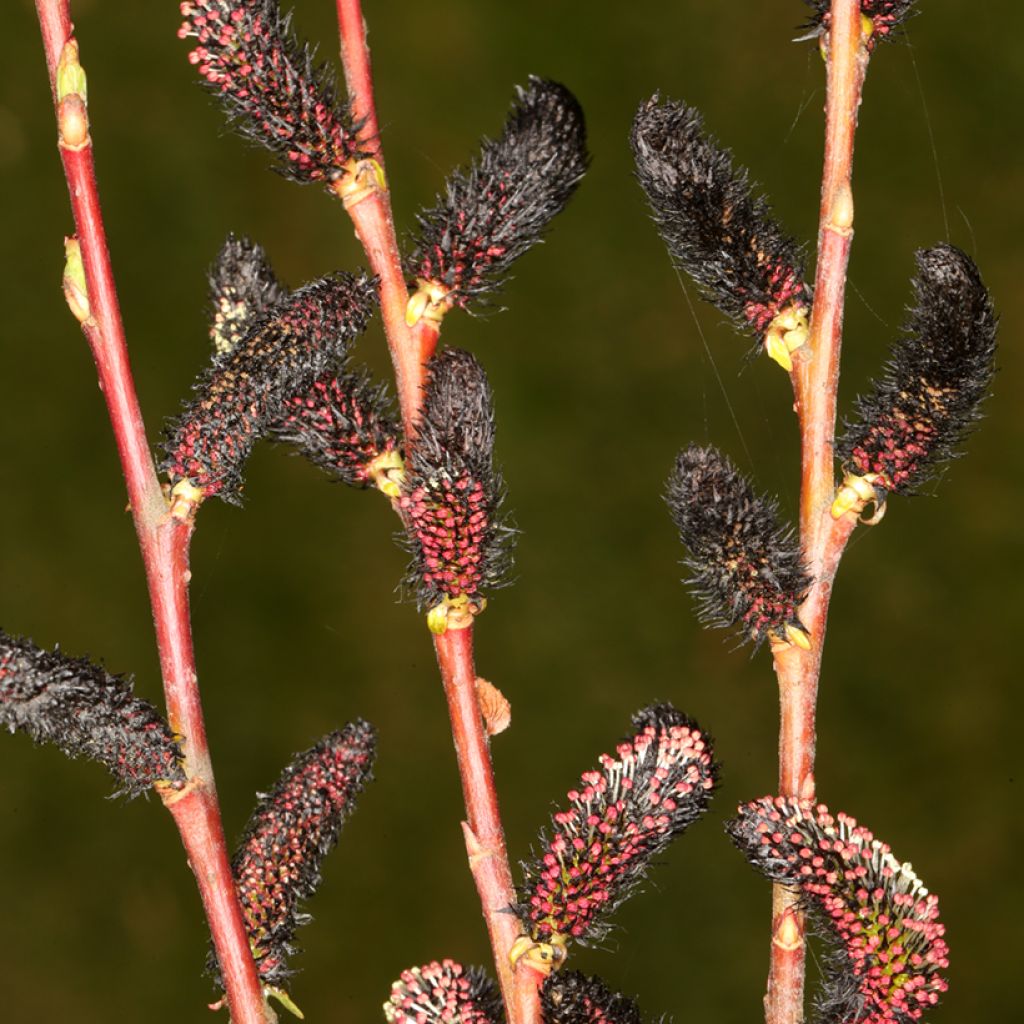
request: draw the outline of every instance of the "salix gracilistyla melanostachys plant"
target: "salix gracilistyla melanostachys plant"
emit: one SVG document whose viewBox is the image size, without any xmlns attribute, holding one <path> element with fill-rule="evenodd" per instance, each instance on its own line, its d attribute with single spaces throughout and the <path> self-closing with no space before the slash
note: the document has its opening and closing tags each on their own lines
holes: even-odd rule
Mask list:
<svg viewBox="0 0 1024 1024">
<path fill-rule="evenodd" d="M 525 866 L 519 910 L 528 932 L 516 953 L 542 964 L 561 964 L 570 942 L 595 943 L 608 932 L 607 917 L 636 890 L 654 860 L 706 810 L 718 779 L 719 767 L 714 759 L 711 740 L 696 723 L 667 703 L 642 709 L 632 717 L 632 734 L 617 745 L 613 755 L 601 755 L 598 768 L 583 774 L 578 787 L 568 791 L 568 807 L 553 812 L 550 829 L 542 833 L 534 858 Z"/>
<path fill-rule="evenodd" d="M 271 315 L 257 320 L 242 340 L 216 358 L 195 384 L 196 396 L 170 428 L 164 465 L 171 479 L 177 515 L 187 515 L 204 499 L 216 495 L 228 501 L 239 501 L 245 462 L 254 444 L 282 419 L 287 400 L 308 391 L 330 366 L 344 361 L 350 341 L 363 331 L 373 306 L 373 284 L 365 276 L 336 273 L 299 289 L 274 308 Z"/>
<path fill-rule="evenodd" d="M 288 960 L 297 950 L 294 943 L 296 930 L 311 919 L 302 907 L 320 885 L 322 861 L 335 845 L 341 829 L 354 808 L 355 800 L 371 778 L 376 746 L 376 731 L 366 721 L 358 720 L 322 738 L 316 745 L 293 758 L 269 793 L 263 796 L 248 822 L 232 862 L 232 869 L 255 963 L 265 991 L 301 1017 L 283 985 L 293 973 Z M 211 949 L 207 967 L 218 985 L 222 983 L 216 955 Z"/>
<path fill-rule="evenodd" d="M 905 0 L 808 0 L 814 12 L 804 37 L 818 39 L 828 72 L 827 137 L 816 275 L 813 286 L 804 279 L 799 246 L 771 219 L 765 199 L 754 197 L 747 174 L 704 130 L 702 117 L 691 106 L 654 96 L 639 107 L 631 133 L 637 176 L 672 261 L 741 330 L 752 335 L 791 377 L 802 434 L 801 528 L 799 540 L 776 520 L 777 502 L 761 497 L 717 449 L 692 445 L 680 453 L 668 487 L 668 504 L 684 544 L 702 621 L 732 627 L 756 644 L 769 638 L 780 688 L 779 807 L 769 825 L 750 825 L 756 805 L 747 805 L 731 832 L 776 883 L 772 951 L 766 1010 L 768 1024 L 795 1024 L 803 1018 L 803 911 L 813 894 L 825 900 L 847 956 L 831 961 L 818 1017 L 828 1024 L 908 1024 L 936 1001 L 946 982 L 934 972 L 945 965 L 946 951 L 933 903 L 911 873 L 844 817 L 835 831 L 826 810 L 800 811 L 814 797 L 814 712 L 831 584 L 843 551 L 866 505 L 874 503 L 878 522 L 888 493 L 913 493 L 952 457 L 976 420 L 992 381 L 996 325 L 992 304 L 974 262 L 949 243 L 919 251 L 914 306 L 884 372 L 836 439 L 835 426 L 843 298 L 853 223 L 851 175 L 854 130 L 868 61 L 880 41 L 895 37 L 916 6 Z M 813 886 L 842 884 L 874 871 L 879 884 L 837 895 Z M 834 481 L 837 458 L 845 475 L 838 490 Z M 802 871 L 821 874 L 808 884 Z M 798 835 L 808 821 L 814 834 Z"/>
<path fill-rule="evenodd" d="M 925 888 L 909 864 L 900 862 L 871 832 L 842 812 L 833 818 L 825 804 L 766 797 L 740 806 L 737 817 L 726 825 L 731 838 L 755 868 L 770 879 L 797 889 L 815 927 L 828 944 L 822 988 L 815 1001 L 815 1021 L 819 1024 L 912 1024 L 937 1002 L 948 986 L 943 972 L 948 966 L 945 929 L 938 916 L 938 898 Z"/>
<path fill-rule="evenodd" d="M 408 307 L 411 325 L 423 317 L 440 320 L 452 305 L 468 308 L 480 305 L 496 292 L 514 261 L 540 241 L 552 218 L 563 209 L 582 179 L 589 163 L 583 113 L 574 95 L 562 84 L 532 76 L 527 87 L 517 89 L 517 99 L 497 142 L 485 139 L 474 162 L 451 173 L 433 208 L 418 213 L 419 230 L 405 264 L 417 287 Z"/>
<path fill-rule="evenodd" d="M 846 472 L 843 484 L 831 511 L 836 518 L 852 510 L 861 511 L 869 501 L 883 509 L 887 493 L 910 495 L 941 472 L 980 417 L 980 404 L 989 392 L 993 376 L 997 321 L 990 298 L 972 259 L 948 243 L 917 252 L 918 274 L 913 283 L 915 301 L 909 312 L 902 339 L 893 346 L 888 364 L 870 392 L 856 400 L 856 415 L 849 420 L 835 448 Z"/>
<path fill-rule="evenodd" d="M 393 984 L 389 998 L 382 1006 L 387 1024 L 501 1024 L 503 1016 L 500 994 L 497 987 L 482 968 L 474 966 L 467 968 L 449 958 L 405 970 Z"/>
<path fill-rule="evenodd" d="M 747 170 L 733 166 L 731 154 L 705 134 L 702 115 L 692 107 L 655 96 L 641 106 L 634 119 L 632 141 L 638 179 L 647 196 L 655 222 L 675 265 L 695 279 L 703 297 L 717 306 L 741 330 L 755 337 L 770 357 L 788 371 L 792 366 L 791 353 L 806 342 L 812 292 L 804 280 L 800 247 L 772 219 L 766 199 L 755 196 Z"/>
<path fill-rule="evenodd" d="M 541 1003 L 546 1024 L 642 1024 L 643 1018 L 639 1008 L 634 1001 L 620 993 L 613 991 L 598 977 L 585 975 L 577 971 L 565 971 L 551 974 L 544 983 L 541 993 Z"/>
<path fill-rule="evenodd" d="M 58 650 L 51 652 L 40 649 L 30 641 L 0 631 L 0 725 L 29 735 L 37 743 L 51 743 L 71 758 L 83 757 L 103 764 L 117 780 L 119 793 L 134 797 L 156 785 L 168 790 L 180 790 L 186 782 L 179 743 L 160 714 L 150 703 L 133 695 L 131 680 L 108 673 L 105 669 L 84 659 L 69 657 Z"/>
</svg>

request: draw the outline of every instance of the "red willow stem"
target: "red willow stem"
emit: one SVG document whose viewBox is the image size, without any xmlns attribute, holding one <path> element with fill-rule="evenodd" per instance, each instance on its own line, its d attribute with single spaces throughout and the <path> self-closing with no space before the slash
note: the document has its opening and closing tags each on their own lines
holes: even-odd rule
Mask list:
<svg viewBox="0 0 1024 1024">
<path fill-rule="evenodd" d="M 382 319 L 394 370 L 404 432 L 409 437 L 414 436 L 416 417 L 421 401 L 423 363 L 406 322 L 406 312 L 409 298 L 395 231 L 374 99 L 370 58 L 360 0 L 336 0 L 342 61 L 353 118 L 360 127 L 360 139 L 367 158 L 379 167 L 379 178 L 375 180 L 372 168 L 364 168 L 360 188 L 345 204 L 374 274 L 378 276 Z M 343 190 L 347 184 L 344 179 L 339 184 Z"/>
<path fill-rule="evenodd" d="M 477 675 L 473 657 L 473 631 L 471 626 L 434 636 L 434 644 L 449 710 L 467 816 L 463 825 L 470 868 L 478 891 L 491 942 L 509 1024 L 540 1024 L 539 983 L 544 979 L 522 959 L 514 969 L 510 957 L 513 944 L 523 933 L 518 917 L 509 911 L 516 901 L 495 787 L 490 751 L 476 692 Z M 416 423 L 424 395 L 425 367 L 437 344 L 440 325 L 421 321 L 410 331 L 405 318 L 408 295 L 396 240 L 388 190 L 378 186 L 347 205 L 373 271 L 380 279 L 382 316 L 395 371 L 406 441 L 414 441 Z M 362 122 L 366 145 L 379 165 L 383 165 L 361 0 L 337 0 L 342 59 L 353 113 Z"/>
<path fill-rule="evenodd" d="M 797 355 L 793 378 L 801 435 L 802 461 L 800 533 L 803 556 L 814 581 L 799 614 L 812 639 L 811 649 L 805 652 L 795 645 L 775 650 L 775 665 L 780 691 L 779 794 L 795 799 L 814 799 L 815 713 L 828 610 L 835 571 L 857 519 L 851 512 L 835 522 L 830 511 L 835 492 L 834 443 L 846 276 L 853 231 L 852 164 L 856 125 L 868 55 L 859 0 L 832 0 L 827 35 L 827 88 L 825 144 L 814 299 L 808 343 Z M 776 884 L 773 891 L 771 961 L 765 1001 L 766 1024 L 800 1024 L 804 1019 L 805 925 L 795 890 Z"/>
<path fill-rule="evenodd" d="M 155 470 L 134 385 L 100 208 L 84 92 L 72 87 L 63 98 L 57 92 L 60 71 L 80 72 L 67 0 L 35 0 L 58 120 L 59 143 L 85 274 L 88 309 L 82 327 L 91 350 L 110 417 L 147 578 L 170 725 L 181 737 L 188 785 L 181 791 L 161 791 L 176 822 L 198 885 L 222 971 L 233 1021 L 239 1024 L 265 1024 L 264 1000 L 233 884 L 210 761 L 196 677 L 188 603 L 188 552 L 192 526 L 172 519 Z"/>
</svg>

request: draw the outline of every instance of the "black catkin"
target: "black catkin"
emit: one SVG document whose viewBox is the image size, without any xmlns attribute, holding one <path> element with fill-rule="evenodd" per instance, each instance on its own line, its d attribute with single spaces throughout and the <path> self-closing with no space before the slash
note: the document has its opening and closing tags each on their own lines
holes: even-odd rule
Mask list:
<svg viewBox="0 0 1024 1024">
<path fill-rule="evenodd" d="M 813 928 L 825 938 L 831 953 L 823 959 L 824 983 L 814 1003 L 814 1024 L 916 1024 L 949 987 L 943 973 L 948 967 L 948 950 L 938 909 L 938 898 L 924 887 L 909 863 L 898 862 L 887 845 L 879 841 L 853 818 L 841 813 L 833 817 L 825 805 L 779 797 L 765 797 L 740 806 L 737 815 L 725 829 L 753 866 L 771 881 L 798 888 Z"/>
<path fill-rule="evenodd" d="M 359 794 L 371 779 L 376 745 L 376 732 L 368 722 L 358 720 L 328 735 L 310 749 L 294 757 L 269 794 L 264 794 L 249 820 L 231 866 L 258 974 L 265 985 L 277 987 L 292 974 L 287 959 L 297 951 L 293 941 L 297 929 L 311 918 L 299 908 L 319 887 L 323 859 L 333 848 Z M 219 983 L 219 967 L 212 949 L 206 967 Z"/>
<path fill-rule="evenodd" d="M 498 141 L 484 140 L 479 156 L 467 167 L 458 169 L 447 179 L 445 193 L 438 198 L 435 206 L 418 214 L 419 232 L 405 265 L 409 275 L 436 300 L 448 305 L 470 306 L 496 291 L 514 261 L 541 240 L 550 220 L 564 208 L 580 183 L 589 163 L 584 117 L 578 101 L 568 89 L 557 82 L 531 77 L 527 88 L 517 88 L 517 99 Z"/>
<path fill-rule="evenodd" d="M 697 598 L 700 621 L 715 627 L 736 627 L 740 636 L 758 646 L 767 638 L 807 646 L 808 640 L 796 613 L 812 582 L 801 562 L 798 542 L 792 528 L 779 524 L 776 501 L 756 494 L 748 480 L 716 448 L 691 445 L 680 453 L 667 486 L 666 501 L 681 538 L 690 553 L 683 563 L 693 571 L 687 582 Z"/>
<path fill-rule="evenodd" d="M 647 197 L 654 221 L 675 266 L 694 279 L 702 295 L 728 317 L 738 329 L 753 336 L 787 371 L 792 365 L 789 353 L 805 342 L 812 291 L 804 282 L 801 248 L 775 223 L 765 198 L 755 198 L 747 170 L 733 165 L 732 155 L 705 133 L 702 116 L 695 108 L 655 96 L 641 105 L 634 119 L 631 138 L 638 180 Z"/>
<path fill-rule="evenodd" d="M 259 320 L 244 340 L 205 370 L 195 387 L 196 396 L 170 428 L 163 467 L 169 474 L 176 493 L 198 502 L 213 495 L 238 503 L 244 465 L 254 444 L 281 420 L 287 399 L 306 392 L 329 368 L 344 361 L 350 342 L 363 331 L 376 299 L 373 281 L 365 276 L 337 273 L 302 287 L 276 308 L 272 317 Z"/>
<path fill-rule="evenodd" d="M 291 14 L 283 14 L 278 0 L 187 0 L 180 5 L 184 20 L 178 38 L 197 40 L 189 58 L 212 93 L 218 98 L 232 126 L 246 139 L 270 151 L 277 159 L 276 170 L 299 183 L 322 182 L 329 185 L 350 173 L 363 154 L 349 107 L 338 101 L 333 77 L 326 67 L 315 65 L 314 52 L 308 44 L 299 42 L 291 26 Z"/>
<path fill-rule="evenodd" d="M 389 998 L 383 1008 L 387 1024 L 500 1024 L 504 1019 L 501 997 L 497 987 L 481 967 L 466 967 L 450 959 L 404 970 L 399 979 L 393 984 Z"/>
<path fill-rule="evenodd" d="M 365 371 L 329 375 L 315 382 L 309 392 L 286 399 L 282 418 L 273 429 L 274 439 L 294 447 L 296 451 L 335 479 L 357 488 L 375 486 L 391 497 L 399 496 L 403 461 L 400 450 L 401 431 L 394 413 L 387 388 L 373 383 Z"/>
<path fill-rule="evenodd" d="M 133 798 L 158 783 L 180 789 L 186 782 L 179 743 L 158 711 L 148 702 L 133 695 L 131 679 L 113 675 L 86 660 L 70 658 L 59 651 L 43 651 L 27 640 L 9 635 L 0 629 L 0 724 L 9 730 L 25 732 L 37 743 L 52 743 L 70 758 L 83 757 L 104 764 L 120 785 L 118 792 Z"/>
<path fill-rule="evenodd" d="M 894 345 L 883 374 L 870 393 L 857 399 L 855 417 L 847 423 L 835 450 L 849 473 L 863 477 L 878 491 L 910 495 L 935 476 L 946 462 L 955 457 L 962 442 L 981 416 L 980 407 L 992 384 L 998 321 L 989 295 L 972 259 L 952 245 L 942 244 L 916 253 L 918 272 L 913 282 L 915 301 L 909 311 L 903 338 Z"/>
<path fill-rule="evenodd" d="M 549 974 L 541 989 L 541 1008 L 545 1024 L 642 1024 L 642 1017 L 636 1002 L 621 994 L 612 990 L 598 977 L 585 975 L 576 971 L 561 971 Z"/>
<path fill-rule="evenodd" d="M 210 336 L 216 356 L 223 356 L 233 350 L 249 333 L 256 320 L 289 296 L 288 289 L 279 282 L 262 247 L 246 237 L 229 234 L 208 274 Z"/>
<path fill-rule="evenodd" d="M 550 828 L 539 836 L 540 854 L 525 866 L 518 911 L 533 940 L 563 949 L 571 941 L 590 943 L 602 940 L 608 929 L 605 919 L 638 888 L 653 860 L 661 856 L 671 843 L 707 810 L 720 770 L 713 757 L 712 739 L 697 724 L 669 704 L 646 707 L 632 717 L 632 733 L 615 747 L 614 755 L 602 754 L 597 769 L 582 774 L 578 787 L 569 791 L 567 808 L 553 812 Z"/>
<path fill-rule="evenodd" d="M 472 355 L 459 349 L 445 349 L 432 360 L 418 435 L 406 465 L 406 474 L 399 506 L 407 527 L 413 559 L 406 576 L 406 585 L 416 596 L 420 609 L 431 609 L 431 628 L 443 633 L 451 606 L 480 608 L 485 591 L 506 584 L 511 565 L 511 546 L 515 531 L 499 515 L 505 491 L 502 476 L 493 467 L 494 417 L 491 391 L 484 370 Z"/>
</svg>

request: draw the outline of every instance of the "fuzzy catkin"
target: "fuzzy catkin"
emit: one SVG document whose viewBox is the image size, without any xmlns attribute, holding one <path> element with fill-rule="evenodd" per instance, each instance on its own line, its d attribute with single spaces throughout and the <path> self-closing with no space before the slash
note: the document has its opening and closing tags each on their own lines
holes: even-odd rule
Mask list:
<svg viewBox="0 0 1024 1024">
<path fill-rule="evenodd" d="M 264 795 L 249 820 L 232 862 L 232 871 L 258 973 L 265 985 L 278 986 L 292 973 L 287 960 L 296 950 L 293 940 L 297 929 L 311 918 L 299 908 L 319 887 L 322 861 L 335 845 L 341 828 L 354 808 L 355 801 L 371 778 L 376 745 L 376 732 L 368 722 L 358 720 L 328 735 L 310 749 L 294 757 L 269 794 Z M 219 982 L 219 966 L 211 950 L 207 967 Z"/>
<path fill-rule="evenodd" d="M 500 1024 L 505 1017 L 498 988 L 481 967 L 466 967 L 450 959 L 404 970 L 392 987 L 390 996 L 383 1008 L 387 1024 Z"/>
<path fill-rule="evenodd" d="M 246 237 L 229 234 L 208 274 L 210 335 L 216 357 L 226 355 L 245 339 L 258 319 L 289 296 L 288 289 L 279 282 L 262 247 Z"/>
<path fill-rule="evenodd" d="M 889 40 L 904 22 L 915 13 L 916 0 L 861 0 L 860 7 L 862 15 L 871 21 L 871 35 L 867 42 L 868 47 L 873 48 L 880 40 Z M 814 13 L 804 27 L 810 35 L 824 33 L 829 29 L 831 0 L 804 0 Z"/>
<path fill-rule="evenodd" d="M 445 349 L 428 364 L 429 379 L 417 437 L 406 467 L 406 477 L 399 507 L 407 526 L 413 558 L 405 582 L 422 609 L 463 597 L 475 602 L 485 591 L 506 584 L 511 564 L 511 544 L 515 532 L 501 518 L 500 507 L 504 497 L 504 481 L 493 465 L 494 417 L 491 391 L 482 367 L 472 355 L 459 349 Z"/>
<path fill-rule="evenodd" d="M 942 244 L 916 253 L 918 272 L 913 282 L 915 297 L 904 328 L 904 337 L 893 346 L 888 364 L 872 391 L 856 400 L 856 413 L 837 442 L 836 452 L 848 470 L 860 475 L 876 474 L 875 488 L 906 495 L 914 493 L 958 453 L 958 448 L 981 416 L 980 407 L 989 392 L 993 377 L 998 322 L 988 292 L 972 259 L 952 245 Z"/>
<path fill-rule="evenodd" d="M 202 373 L 195 387 L 196 396 L 170 428 L 163 466 L 175 484 L 185 479 L 206 498 L 214 495 L 238 503 L 244 466 L 253 445 L 281 420 L 287 399 L 306 392 L 331 367 L 345 360 L 350 342 L 363 331 L 376 299 L 373 281 L 366 277 L 337 272 L 299 289 L 275 309 L 272 317 L 260 320 L 246 338 Z"/>
<path fill-rule="evenodd" d="M 549 975 L 541 989 L 541 1006 L 545 1024 L 642 1024 L 642 1017 L 636 1002 L 621 994 L 612 990 L 598 977 L 585 975 L 576 971 L 559 971 Z"/>
<path fill-rule="evenodd" d="M 527 88 L 517 88 L 517 99 L 498 141 L 485 140 L 476 161 L 452 173 L 434 207 L 418 214 L 419 231 L 405 266 L 410 277 L 439 285 L 456 305 L 467 306 L 495 291 L 515 260 L 541 240 L 550 220 L 564 208 L 580 183 L 589 163 L 584 116 L 577 100 L 567 88 L 557 82 L 531 77 Z"/>
<path fill-rule="evenodd" d="M 118 792 L 133 798 L 158 782 L 179 789 L 185 782 L 181 748 L 161 715 L 150 703 L 133 695 L 131 679 L 113 675 L 86 660 L 70 658 L 57 650 L 46 652 L 23 638 L 14 637 L 0 630 L 0 724 L 12 731 L 26 732 L 36 743 L 52 743 L 70 758 L 84 757 L 104 764 L 120 785 Z"/>
<path fill-rule="evenodd" d="M 774 882 L 799 888 L 812 923 L 831 946 L 831 953 L 824 961 L 824 984 L 815 1001 L 815 1024 L 915 1024 L 948 988 L 943 972 L 948 966 L 948 950 L 938 912 L 938 899 L 921 884 L 910 864 L 897 861 L 888 846 L 875 839 L 871 832 L 843 813 L 833 817 L 825 805 L 776 797 L 765 797 L 740 806 L 737 817 L 725 826 L 733 841 L 756 869 Z"/>
<path fill-rule="evenodd" d="M 701 113 L 683 103 L 663 99 L 657 94 L 638 108 L 631 135 L 637 178 L 646 195 L 654 221 L 675 266 L 694 279 L 703 297 L 730 318 L 736 327 L 761 341 L 773 319 L 790 309 L 810 310 L 811 292 L 804 280 L 801 249 L 772 218 L 767 200 L 755 196 L 747 170 L 733 165 L 732 155 L 705 132 Z"/>
<path fill-rule="evenodd" d="M 725 456 L 713 447 L 690 446 L 679 454 L 666 490 L 666 502 L 689 554 L 683 563 L 693 571 L 687 583 L 698 600 L 698 611 L 701 621 L 711 626 L 735 628 L 741 638 L 758 645 L 770 637 L 783 638 L 787 627 L 802 629 L 796 612 L 812 583 L 802 564 L 798 542 L 792 529 L 778 522 L 776 502 L 755 493 L 750 483 Z"/>
<path fill-rule="evenodd" d="M 188 56 L 207 86 L 220 102 L 231 124 L 244 138 L 270 151 L 277 159 L 276 170 L 299 183 L 320 182 L 328 184 L 347 173 L 352 163 L 362 156 L 357 130 L 348 107 L 337 99 L 333 76 L 325 66 L 314 64 L 314 52 L 309 45 L 298 40 L 291 26 L 291 14 L 283 14 L 278 0 L 185 0 L 180 7 L 184 20 L 177 35 L 182 39 L 195 38 L 196 44 Z"/>
<path fill-rule="evenodd" d="M 632 735 L 618 744 L 613 755 L 600 756 L 598 768 L 583 774 L 578 787 L 568 791 L 568 806 L 553 813 L 550 828 L 539 837 L 539 855 L 525 866 L 519 913 L 534 940 L 597 942 L 607 933 L 606 917 L 637 889 L 652 861 L 663 854 L 673 840 L 706 811 L 719 774 L 710 739 L 697 724 L 669 704 L 648 706 L 632 717 Z"/>
</svg>

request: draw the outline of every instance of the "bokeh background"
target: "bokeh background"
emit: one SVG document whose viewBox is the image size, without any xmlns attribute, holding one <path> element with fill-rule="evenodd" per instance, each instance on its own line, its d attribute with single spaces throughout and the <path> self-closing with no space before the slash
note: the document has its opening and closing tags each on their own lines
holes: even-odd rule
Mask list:
<svg viewBox="0 0 1024 1024">
<path fill-rule="evenodd" d="M 744 369 L 746 346 L 705 306 L 692 313 L 633 182 L 626 138 L 634 107 L 655 90 L 691 101 L 771 195 L 780 218 L 801 238 L 814 239 L 821 152 L 823 67 L 813 45 L 790 43 L 805 12 L 800 3 L 594 3 L 366 2 L 398 222 L 406 226 L 483 134 L 499 132 L 515 84 L 538 72 L 577 90 L 588 116 L 594 168 L 544 246 L 522 259 L 499 316 L 450 318 L 444 337 L 478 353 L 497 390 L 500 453 L 521 533 L 516 587 L 497 595 L 479 627 L 479 669 L 512 699 L 514 727 L 493 744 L 512 857 L 524 858 L 551 804 L 627 729 L 630 712 L 655 699 L 675 701 L 715 734 L 726 774 L 711 817 L 678 845 L 622 914 L 608 949 L 580 952 L 573 963 L 638 996 L 648 1014 L 729 1024 L 759 1020 L 768 944 L 769 890 L 724 839 L 720 824 L 737 802 L 774 789 L 777 704 L 767 652 L 751 658 L 695 624 L 661 490 L 676 449 L 691 440 L 717 442 L 795 514 L 798 458 L 788 381 L 764 359 Z M 894 500 L 881 527 L 860 531 L 840 571 L 824 668 L 817 769 L 820 797 L 871 825 L 940 894 L 952 952 L 951 991 L 933 1021 L 1000 1020 L 1019 1003 L 1021 885 L 1020 678 L 1022 443 L 1022 136 L 1024 12 L 1015 0 L 929 0 L 905 41 L 879 50 L 869 73 L 855 168 L 857 216 L 842 389 L 843 409 L 878 367 L 903 315 L 915 249 L 948 237 L 975 255 L 1002 311 L 1001 369 L 986 421 L 932 499 Z M 244 511 L 214 502 L 202 510 L 193 553 L 193 607 L 199 668 L 226 828 L 233 837 L 289 756 L 358 714 L 375 722 L 381 733 L 377 778 L 326 867 L 292 993 L 311 1021 L 372 1022 L 400 969 L 441 956 L 487 964 L 489 953 L 457 826 L 462 807 L 444 706 L 423 621 L 394 594 L 405 560 L 391 539 L 396 525 L 379 497 L 331 486 L 305 463 L 266 446 L 252 460 Z M 0 624 L 135 675 L 142 695 L 161 698 L 144 582 L 105 413 L 84 341 L 61 300 L 62 237 L 71 225 L 32 3 L 6 4 L 0 66 L 0 381 Z M 362 260 L 339 204 L 267 173 L 265 157 L 227 133 L 188 64 L 175 4 L 82 0 L 74 5 L 89 89 L 101 189 L 140 398 L 154 443 L 207 358 L 204 271 L 229 229 L 258 238 L 291 284 Z M 206 1021 L 205 925 L 174 827 L 157 801 L 114 802 L 103 770 L 0 736 L 0 993 L 8 1020 Z M 332 3 L 299 0 L 295 20 L 328 58 L 337 51 Z M 376 324 L 358 351 L 382 375 L 389 371 Z"/>
</svg>

